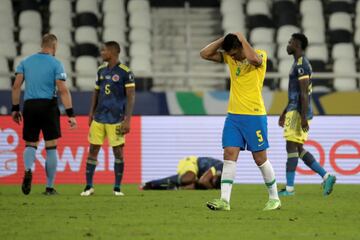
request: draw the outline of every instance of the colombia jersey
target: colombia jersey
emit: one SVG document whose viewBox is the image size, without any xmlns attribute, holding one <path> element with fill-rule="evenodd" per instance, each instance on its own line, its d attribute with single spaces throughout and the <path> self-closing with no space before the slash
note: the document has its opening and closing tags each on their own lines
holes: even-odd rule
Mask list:
<svg viewBox="0 0 360 240">
<path fill-rule="evenodd" d="M 307 119 L 312 119 L 313 116 L 311 100 L 312 84 L 311 79 L 312 69 L 308 59 L 304 56 L 303 56 L 296 60 L 295 60 L 290 71 L 289 79 L 288 94 L 288 104 L 287 111 L 297 110 L 301 114 L 301 102 L 300 93 L 301 93 L 299 81 L 305 79 L 309 79 L 309 87 L 308 106 Z"/>
<path fill-rule="evenodd" d="M 177 167 L 177 174 L 181 176 L 182 175 L 188 172 L 192 172 L 199 178 L 207 171 L 210 169 L 213 175 L 216 175 L 217 173 L 221 173 L 223 165 L 223 162 L 214 158 L 206 157 L 189 156 L 180 160 Z"/>
<path fill-rule="evenodd" d="M 97 106 L 94 115 L 94 120 L 100 123 L 112 124 L 121 122 L 123 119 L 125 114 L 126 100 L 126 87 L 135 87 L 135 82 L 134 75 L 126 65 L 119 63 L 110 69 L 106 64 L 101 65 L 98 69 L 95 89 L 99 90 L 99 94 Z"/>
<path fill-rule="evenodd" d="M 223 55 L 224 61 L 228 66 L 230 73 L 230 82 L 231 80 L 230 94 L 228 106 L 228 113 L 236 114 L 255 115 L 266 115 L 266 111 L 263 100 L 262 95 L 262 89 L 266 71 L 267 55 L 265 51 L 261 50 L 255 50 L 258 55 L 262 57 L 262 64 L 257 67 L 250 64 L 246 59 L 242 61 L 238 61 L 233 59 L 232 57 L 225 53 Z"/>
<path fill-rule="evenodd" d="M 212 172 L 214 176 L 218 172 L 222 172 L 223 164 L 223 162 L 217 159 L 212 158 L 208 157 L 198 157 L 197 161 L 198 169 L 198 173 L 197 175 L 199 179 L 209 168 Z"/>
</svg>

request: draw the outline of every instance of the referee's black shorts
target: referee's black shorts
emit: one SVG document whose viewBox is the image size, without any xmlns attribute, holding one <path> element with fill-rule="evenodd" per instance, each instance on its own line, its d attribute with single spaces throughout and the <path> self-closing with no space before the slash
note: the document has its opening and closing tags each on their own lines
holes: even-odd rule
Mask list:
<svg viewBox="0 0 360 240">
<path fill-rule="evenodd" d="M 23 119 L 24 123 L 23 128 L 23 140 L 30 142 L 35 142 L 39 141 L 39 137 L 40 131 L 42 131 L 45 141 L 57 139 L 61 137 L 60 122 L 60 112 L 57 103 L 57 99 L 55 98 L 51 100 L 49 99 L 34 99 L 26 100 L 24 104 L 23 115 Z"/>
</svg>

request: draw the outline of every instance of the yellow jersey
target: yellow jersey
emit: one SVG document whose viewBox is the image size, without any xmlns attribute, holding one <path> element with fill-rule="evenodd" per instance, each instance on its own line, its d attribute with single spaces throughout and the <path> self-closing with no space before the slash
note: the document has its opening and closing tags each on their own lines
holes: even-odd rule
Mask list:
<svg viewBox="0 0 360 240">
<path fill-rule="evenodd" d="M 230 95 L 228 105 L 228 112 L 234 114 L 257 115 L 266 115 L 266 111 L 263 100 L 262 95 L 262 89 L 266 71 L 267 57 L 266 51 L 260 50 L 255 50 L 258 55 L 262 57 L 262 64 L 257 67 L 249 63 L 246 59 L 242 61 L 238 61 L 233 59 L 232 57 L 225 53 L 223 53 L 224 61 L 228 66 L 230 73 L 230 79 L 231 83 L 230 88 Z"/>
</svg>

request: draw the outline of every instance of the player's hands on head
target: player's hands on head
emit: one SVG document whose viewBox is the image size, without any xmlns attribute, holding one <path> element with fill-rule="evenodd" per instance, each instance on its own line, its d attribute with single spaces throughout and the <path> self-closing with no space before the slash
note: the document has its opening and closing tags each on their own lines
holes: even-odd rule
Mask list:
<svg viewBox="0 0 360 240">
<path fill-rule="evenodd" d="M 77 122 L 75 118 L 76 117 L 70 117 L 68 121 L 69 125 L 70 125 L 70 129 L 74 129 L 77 128 Z"/>
<path fill-rule="evenodd" d="M 235 32 L 237 33 L 234 33 L 238 38 L 240 42 L 243 42 L 244 38 L 245 39 L 244 35 L 240 32 Z"/>
<path fill-rule="evenodd" d="M 20 111 L 13 111 L 12 113 L 12 117 L 13 121 L 17 123 L 18 124 L 20 124 L 22 121 L 22 115 Z"/>
</svg>

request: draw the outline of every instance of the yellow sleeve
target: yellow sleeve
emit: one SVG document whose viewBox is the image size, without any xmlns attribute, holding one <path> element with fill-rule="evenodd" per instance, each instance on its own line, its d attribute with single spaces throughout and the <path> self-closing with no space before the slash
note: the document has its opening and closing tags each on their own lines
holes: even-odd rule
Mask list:
<svg viewBox="0 0 360 240">
<path fill-rule="evenodd" d="M 255 51 L 262 60 L 262 65 L 267 62 L 267 55 L 266 51 L 262 50 L 260 50 L 256 49 Z"/>
<path fill-rule="evenodd" d="M 222 56 L 223 56 L 224 63 L 228 64 L 228 61 L 229 55 L 224 52 L 222 52 Z"/>
<path fill-rule="evenodd" d="M 216 174 L 216 170 L 214 166 L 210 168 L 211 171 L 214 177 Z"/>
<path fill-rule="evenodd" d="M 310 79 L 310 75 L 304 75 L 300 77 L 299 76 L 298 80 Z"/>
</svg>

